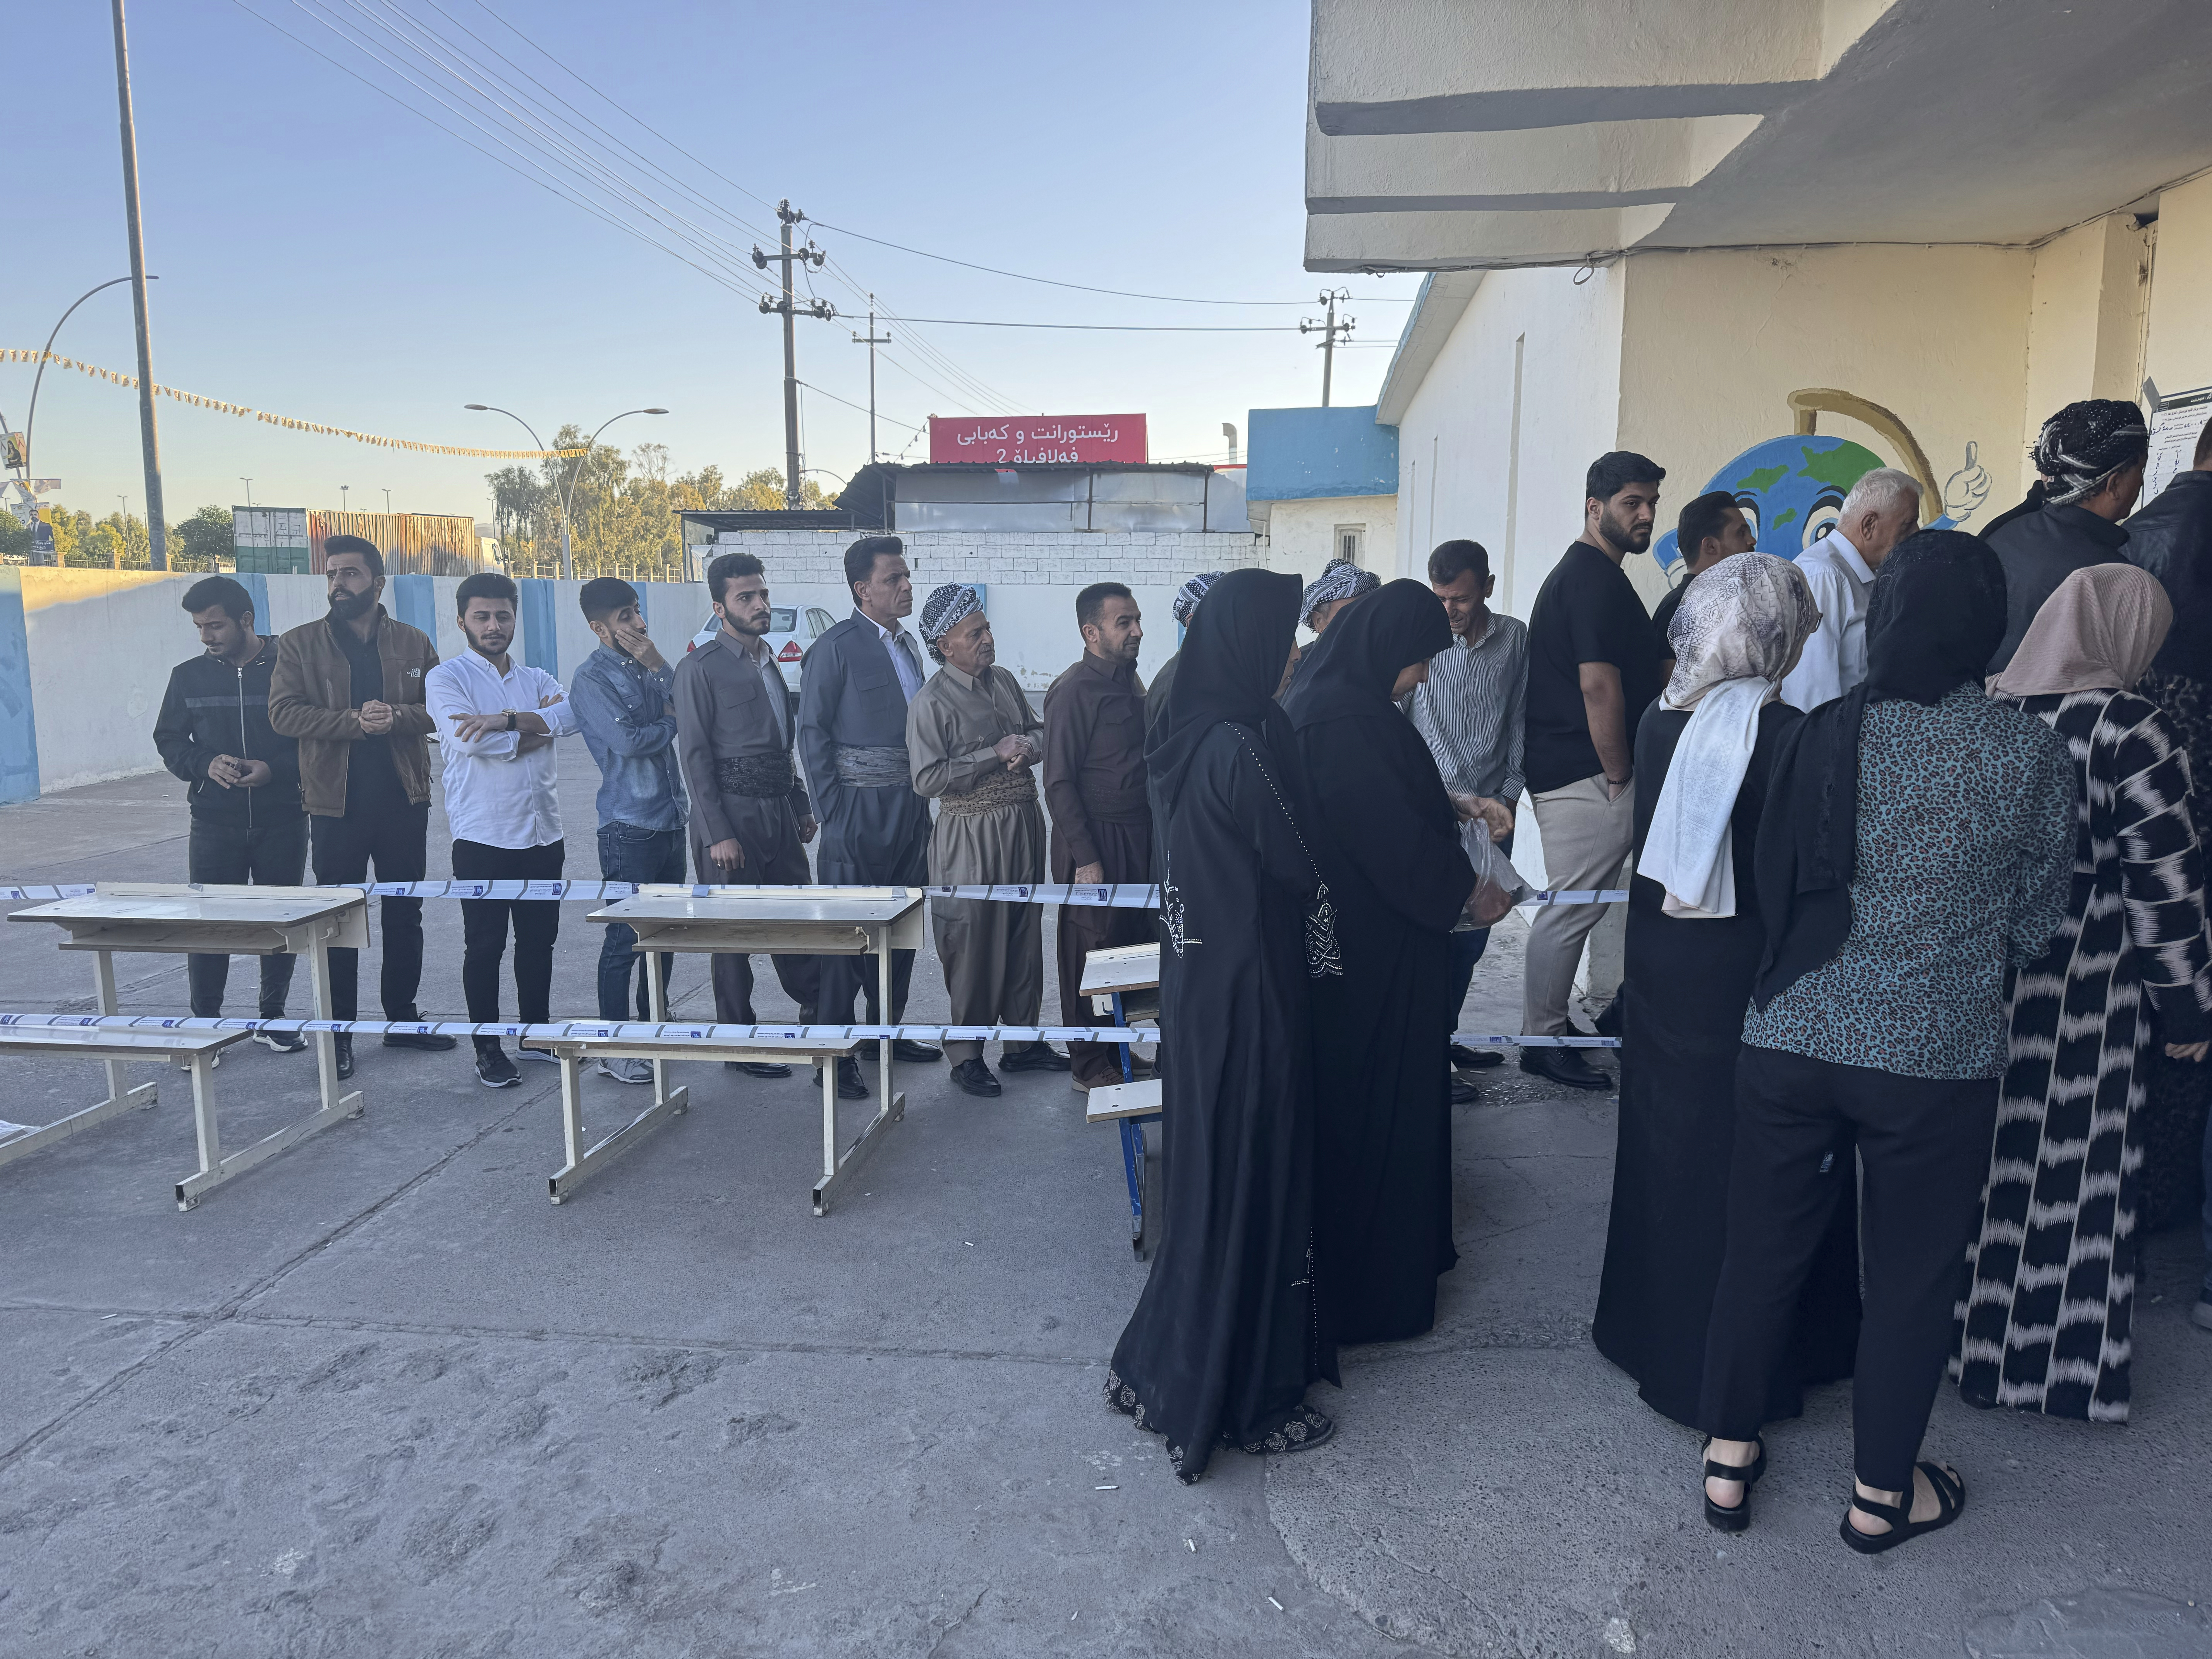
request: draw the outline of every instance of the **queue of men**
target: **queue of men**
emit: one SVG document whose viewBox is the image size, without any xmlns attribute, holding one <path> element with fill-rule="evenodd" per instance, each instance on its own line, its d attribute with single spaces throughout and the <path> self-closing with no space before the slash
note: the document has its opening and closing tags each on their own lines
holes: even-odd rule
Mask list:
<svg viewBox="0 0 2212 1659">
<path fill-rule="evenodd" d="M 176 669 L 155 731 L 165 763 L 191 786 L 188 873 L 194 881 L 296 884 L 312 852 L 317 882 L 421 881 L 428 872 L 430 736 L 438 738 L 455 880 L 558 880 L 567 871 L 555 739 L 580 734 L 598 769 L 599 874 L 608 881 L 732 884 L 1039 884 L 1049 862 L 1062 880 L 1147 883 L 1152 835 L 1145 791 L 1141 613 L 1127 587 L 1108 581 L 1083 590 L 1076 611 L 1085 654 L 1053 686 L 1041 719 L 997 652 L 977 589 L 950 583 L 930 593 L 915 636 L 912 576 L 896 536 L 856 542 L 843 560 L 855 608 L 807 654 L 796 709 L 765 639 L 771 617 L 766 571 L 750 554 L 721 554 L 706 571 L 716 627 L 673 665 L 650 638 L 635 589 L 612 577 L 585 582 L 580 606 L 599 644 L 567 685 L 514 656 L 520 594 L 509 577 L 481 572 L 459 583 L 455 622 L 467 650 L 442 662 L 430 637 L 386 611 L 381 554 L 354 536 L 325 544 L 328 615 L 271 640 L 260 635 L 248 589 L 224 575 L 196 582 L 183 599 L 205 650 Z M 1036 1026 L 1044 981 L 1042 912 L 1037 906 L 939 899 L 931 909 L 954 1026 Z M 516 1018 L 549 1021 L 558 901 L 463 899 L 463 994 L 471 1022 L 498 1023 L 510 939 Z M 801 1022 L 852 1023 L 858 994 L 869 1024 L 904 1019 L 915 953 L 895 952 L 890 1010 L 855 958 L 777 955 L 771 963 Z M 607 927 L 596 972 L 599 1018 L 620 1021 L 663 1012 L 671 957 L 641 956 L 630 928 Z M 1068 1023 L 1097 1024 L 1078 988 L 1086 951 L 1149 937 L 1143 910 L 1066 910 L 1059 949 Z M 382 898 L 384 1018 L 420 1021 L 421 899 Z M 1122 1076 L 1119 1048 L 1027 1042 L 1001 1046 L 999 1072 L 1069 1073 L 1082 1090 Z M 893 1054 L 908 1063 L 950 1059 L 955 1085 L 981 1098 L 1003 1092 L 981 1041 L 933 1047 L 901 1038 Z M 717 1021 L 757 1024 L 750 957 L 720 954 L 710 966 Z M 509 1088 L 540 1052 L 477 1037 L 474 1068 L 484 1087 Z M 221 1014 L 228 957 L 191 959 L 193 1013 Z M 332 951 L 333 1013 L 359 1018 L 356 951 Z M 283 1016 L 292 958 L 264 957 L 258 1012 Z M 599 1070 L 623 1084 L 650 1084 L 649 1065 L 617 1059 Z M 453 1037 L 397 1031 L 390 1046 L 451 1050 Z M 841 1097 L 869 1094 L 856 1060 L 838 1064 Z M 730 1063 L 763 1080 L 791 1076 L 788 1066 Z M 354 1074 L 353 1041 L 337 1039 L 340 1077 Z M 300 1053 L 298 1037 L 263 1033 L 266 1047 Z"/>
</svg>

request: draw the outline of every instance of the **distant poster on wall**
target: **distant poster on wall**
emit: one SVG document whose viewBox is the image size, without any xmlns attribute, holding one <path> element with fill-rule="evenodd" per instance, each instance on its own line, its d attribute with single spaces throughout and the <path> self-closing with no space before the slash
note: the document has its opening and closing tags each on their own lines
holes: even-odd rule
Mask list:
<svg viewBox="0 0 2212 1659">
<path fill-rule="evenodd" d="M 2147 503 L 2162 491 L 2176 474 L 2194 465 L 2194 453 L 2198 437 L 2212 416 L 2212 386 L 2160 398 L 2150 423 L 2149 450 L 2140 500 Z"/>
<path fill-rule="evenodd" d="M 933 464 L 976 463 L 1004 466 L 1114 462 L 1142 464 L 1149 459 L 1146 416 L 1139 414 L 1075 416 L 930 417 L 930 458 Z"/>
</svg>

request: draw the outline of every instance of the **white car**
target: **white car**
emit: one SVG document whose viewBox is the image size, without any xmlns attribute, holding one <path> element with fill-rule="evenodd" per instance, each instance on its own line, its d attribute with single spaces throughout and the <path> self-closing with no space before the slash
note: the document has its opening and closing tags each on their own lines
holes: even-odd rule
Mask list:
<svg viewBox="0 0 2212 1659">
<path fill-rule="evenodd" d="M 770 624 L 764 639 L 775 655 L 787 690 L 791 708 L 795 720 L 801 682 L 801 663 L 804 653 L 819 636 L 835 624 L 836 618 L 821 607 L 770 606 Z M 721 623 L 711 610 L 704 625 L 686 646 L 687 653 L 716 636 Z"/>
</svg>

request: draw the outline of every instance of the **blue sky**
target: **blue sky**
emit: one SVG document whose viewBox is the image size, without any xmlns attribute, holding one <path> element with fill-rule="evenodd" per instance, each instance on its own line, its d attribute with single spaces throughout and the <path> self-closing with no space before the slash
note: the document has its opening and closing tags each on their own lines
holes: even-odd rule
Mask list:
<svg viewBox="0 0 2212 1659">
<path fill-rule="evenodd" d="M 676 472 L 713 461 L 731 473 L 781 463 L 781 336 L 748 263 L 734 293 L 496 165 L 280 34 L 263 17 L 458 125 L 316 20 L 428 23 L 492 62 L 465 27 L 738 220 L 774 232 L 773 211 L 667 149 L 566 76 L 499 20 L 732 182 L 832 226 L 1008 270 L 1144 293 L 1306 303 L 1248 308 L 1150 303 L 1005 280 L 815 229 L 836 264 L 813 286 L 846 313 L 862 307 L 839 273 L 912 317 L 1158 324 L 1295 325 L 1323 282 L 1300 269 L 1307 9 L 1298 3 L 1103 6 L 586 4 L 482 0 L 139 0 L 130 22 L 158 380 L 215 398 L 354 429 L 440 442 L 523 447 L 520 428 L 461 404 L 506 404 L 544 432 L 650 404 L 675 412 L 617 424 L 606 441 L 665 441 Z M 1296 333 L 1083 333 L 894 325 L 878 376 L 886 420 L 969 412 L 1147 413 L 1154 459 L 1219 458 L 1221 425 L 1254 407 L 1318 402 L 1319 354 Z M 72 298 L 127 268 L 107 8 L 79 1 L 15 8 L 9 24 L 15 192 L 0 283 L 0 345 L 36 348 Z M 422 457 L 261 425 L 161 402 L 167 515 L 244 501 L 289 506 L 382 508 L 488 514 L 487 460 Z M 64 478 L 63 505 L 143 512 L 134 393 L 50 368 L 38 407 L 36 471 Z M 800 378 L 865 405 L 867 357 L 843 317 L 799 323 Z M 135 368 L 127 286 L 95 297 L 72 317 L 56 349 L 125 373 Z M 1336 402 L 1371 401 L 1407 307 L 1353 304 L 1364 348 L 1339 355 Z M 865 416 L 806 393 L 806 465 L 845 476 L 867 458 Z M 0 413 L 21 426 L 32 371 L 0 366 Z M 690 216 L 747 252 L 754 239 L 693 198 Z M 1410 296 L 1413 278 L 1352 278 L 1355 295 Z M 457 102 L 465 94 L 416 60 L 410 72 Z M 909 433 L 885 423 L 884 447 L 896 456 Z"/>
</svg>

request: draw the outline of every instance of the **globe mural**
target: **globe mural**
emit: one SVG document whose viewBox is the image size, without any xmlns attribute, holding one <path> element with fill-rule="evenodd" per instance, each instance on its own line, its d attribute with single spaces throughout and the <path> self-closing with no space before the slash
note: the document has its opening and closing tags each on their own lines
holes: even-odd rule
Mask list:
<svg viewBox="0 0 2212 1659">
<path fill-rule="evenodd" d="M 1834 528 L 1844 498 L 1861 475 L 1886 464 L 1875 453 L 1857 442 L 1832 435 L 1792 434 L 1760 441 L 1733 459 L 1695 493 L 1724 490 L 1732 495 L 1755 531 L 1757 550 L 1786 558 L 1794 557 Z M 1651 551 L 1662 568 L 1671 572 L 1680 557 L 1674 530 L 1655 539 Z M 1947 514 L 1931 527 L 1952 527 L 1954 520 Z"/>
</svg>

